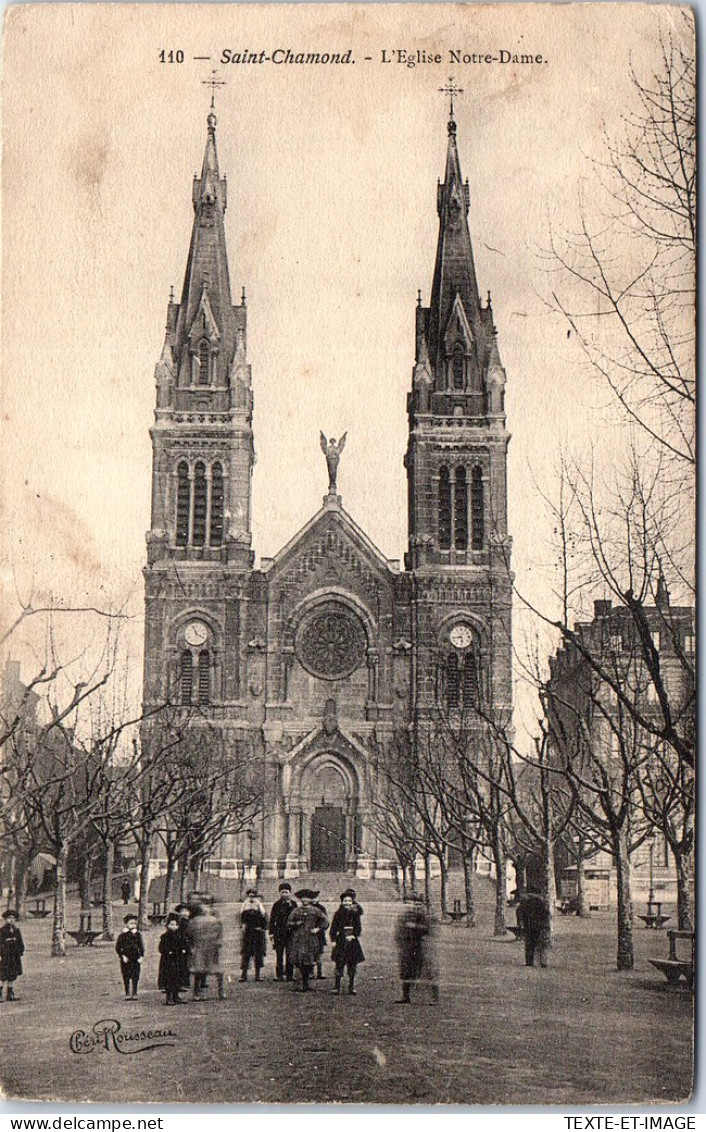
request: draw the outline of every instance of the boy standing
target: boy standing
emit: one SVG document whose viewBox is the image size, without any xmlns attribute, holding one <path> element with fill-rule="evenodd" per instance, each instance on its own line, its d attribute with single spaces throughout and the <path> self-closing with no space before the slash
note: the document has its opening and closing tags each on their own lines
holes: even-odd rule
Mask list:
<svg viewBox="0 0 706 1132">
<path fill-rule="evenodd" d="M 137 916 L 133 914 L 127 914 L 124 918 L 125 930 L 120 933 L 116 942 L 115 949 L 120 959 L 126 999 L 136 999 L 140 973 L 140 967 L 145 954 L 144 942 L 141 934 L 138 930 L 138 923 Z"/>
</svg>

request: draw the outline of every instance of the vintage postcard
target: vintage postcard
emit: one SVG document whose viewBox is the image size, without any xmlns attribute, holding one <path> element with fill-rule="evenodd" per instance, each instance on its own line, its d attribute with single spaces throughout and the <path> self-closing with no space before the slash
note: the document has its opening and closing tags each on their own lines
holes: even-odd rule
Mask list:
<svg viewBox="0 0 706 1132">
<path fill-rule="evenodd" d="M 121 1104 L 289 1103 L 489 1105 L 685 1104 L 693 1088 L 694 880 L 694 724 L 695 48 L 693 11 L 671 4 L 65 4 L 12 5 L 5 11 L 2 108 L 2 604 L 0 690 L 0 1086 L 6 1099 Z"/>
</svg>

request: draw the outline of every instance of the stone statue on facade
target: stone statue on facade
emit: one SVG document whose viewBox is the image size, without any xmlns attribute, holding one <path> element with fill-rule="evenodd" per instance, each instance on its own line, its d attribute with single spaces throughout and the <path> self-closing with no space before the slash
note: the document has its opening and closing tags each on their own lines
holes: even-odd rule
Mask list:
<svg viewBox="0 0 706 1132">
<path fill-rule="evenodd" d="M 344 433 L 338 441 L 332 437 L 329 441 L 321 431 L 320 434 L 320 442 L 322 451 L 326 458 L 329 478 L 328 491 L 329 495 L 337 495 L 337 470 L 341 455 L 346 443 L 347 433 Z"/>
</svg>

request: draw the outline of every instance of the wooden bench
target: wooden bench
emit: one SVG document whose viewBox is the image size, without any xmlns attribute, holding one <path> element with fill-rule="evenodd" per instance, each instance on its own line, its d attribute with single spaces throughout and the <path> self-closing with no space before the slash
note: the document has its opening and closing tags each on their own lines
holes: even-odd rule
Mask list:
<svg viewBox="0 0 706 1132">
<path fill-rule="evenodd" d="M 153 902 L 152 911 L 148 916 L 149 921 L 153 926 L 157 926 L 163 923 L 166 919 L 167 912 L 165 904 L 165 911 L 161 912 L 161 904 L 158 902 Z"/>
<path fill-rule="evenodd" d="M 459 923 L 466 919 L 466 911 L 462 909 L 461 901 L 455 898 L 454 903 L 453 910 L 447 913 L 448 916 L 454 924 Z"/>
<path fill-rule="evenodd" d="M 649 962 L 664 975 L 669 986 L 678 987 L 683 978 L 689 989 L 693 989 L 694 981 L 694 933 L 690 931 L 682 931 L 670 928 L 667 933 L 669 944 L 669 959 L 650 959 Z M 690 955 L 688 959 L 679 958 L 677 952 L 677 943 L 681 938 L 690 941 Z"/>
<path fill-rule="evenodd" d="M 519 940 L 523 938 L 524 934 L 524 930 L 522 926 L 518 925 L 506 925 L 506 930 L 514 934 L 515 940 Z"/>
<path fill-rule="evenodd" d="M 76 942 L 78 947 L 92 946 L 95 940 L 101 935 L 101 930 L 92 930 L 92 915 L 90 911 L 85 910 L 80 913 L 80 925 L 78 930 L 67 932 Z"/>
</svg>

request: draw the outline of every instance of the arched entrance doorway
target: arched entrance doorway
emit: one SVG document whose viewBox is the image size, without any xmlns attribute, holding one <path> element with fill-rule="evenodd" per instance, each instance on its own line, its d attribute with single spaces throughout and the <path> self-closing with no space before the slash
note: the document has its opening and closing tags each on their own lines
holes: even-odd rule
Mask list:
<svg viewBox="0 0 706 1132">
<path fill-rule="evenodd" d="M 347 869 L 352 852 L 355 833 L 356 791 L 351 773 L 334 755 L 328 753 L 310 764 L 306 769 L 302 785 L 303 808 L 307 817 L 308 835 L 304 849 L 311 871 L 330 872 L 343 872 Z"/>
<path fill-rule="evenodd" d="M 310 867 L 312 871 L 321 871 L 340 872 L 345 870 L 347 849 L 346 832 L 346 820 L 344 812 L 341 808 L 331 805 L 318 805 L 311 818 L 310 843 Z"/>
</svg>

